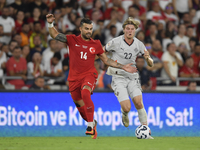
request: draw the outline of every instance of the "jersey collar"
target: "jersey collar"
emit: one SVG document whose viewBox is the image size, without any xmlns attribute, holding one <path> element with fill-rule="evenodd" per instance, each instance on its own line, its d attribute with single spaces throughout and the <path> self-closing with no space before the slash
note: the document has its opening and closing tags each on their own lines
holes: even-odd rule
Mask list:
<svg viewBox="0 0 200 150">
<path fill-rule="evenodd" d="M 131 44 L 128 44 L 125 39 L 123 34 L 123 37 L 122 37 L 125 43 L 129 46 L 131 46 L 134 42 L 134 38 L 133 36 L 133 40 Z"/>
</svg>

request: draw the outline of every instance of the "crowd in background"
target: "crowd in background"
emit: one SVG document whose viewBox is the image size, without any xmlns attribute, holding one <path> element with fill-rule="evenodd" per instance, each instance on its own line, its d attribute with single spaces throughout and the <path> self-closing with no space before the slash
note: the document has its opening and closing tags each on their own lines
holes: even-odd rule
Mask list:
<svg viewBox="0 0 200 150">
<path fill-rule="evenodd" d="M 141 83 L 142 89 L 147 90 L 155 89 L 155 85 L 175 85 L 177 77 L 183 77 L 198 78 L 200 74 L 200 0 L 108 0 L 6 0 L 0 0 L 0 77 L 5 76 L 19 76 L 23 79 L 7 79 L 5 85 L 14 86 L 15 90 L 25 87 L 32 89 L 37 89 L 48 88 L 44 83 L 53 84 L 64 84 L 68 85 L 67 78 L 69 71 L 69 57 L 68 48 L 66 44 L 57 41 L 51 38 L 48 32 L 48 28 L 46 20 L 46 15 L 51 12 L 55 17 L 54 25 L 57 30 L 65 34 L 72 34 L 79 35 L 80 20 L 84 17 L 89 17 L 93 22 L 93 33 L 92 38 L 100 40 L 103 46 L 113 38 L 123 34 L 122 24 L 128 17 L 132 17 L 136 20 L 140 22 L 140 26 L 136 33 L 136 37 L 144 43 L 154 61 L 154 67 L 147 66 L 143 57 L 138 57 L 136 61 Z M 98 59 L 95 62 L 95 66 L 99 74 L 96 87 L 98 89 L 111 89 L 112 77 L 106 74 L 107 67 Z M 181 81 L 180 85 L 185 86 L 192 83 L 188 81 Z M 162 77 L 167 80 L 157 81 L 156 77 Z M 54 79 L 59 77 L 63 79 L 56 83 Z M 44 80 L 44 77 L 52 77 L 52 79 Z M 192 82 L 193 83 L 198 84 L 198 82 Z"/>
</svg>

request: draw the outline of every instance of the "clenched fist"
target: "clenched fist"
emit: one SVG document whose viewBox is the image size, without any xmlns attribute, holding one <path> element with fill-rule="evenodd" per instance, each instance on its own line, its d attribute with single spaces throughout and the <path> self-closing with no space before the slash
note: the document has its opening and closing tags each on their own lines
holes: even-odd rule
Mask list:
<svg viewBox="0 0 200 150">
<path fill-rule="evenodd" d="M 55 19 L 54 15 L 52 14 L 48 14 L 46 15 L 47 21 L 48 23 L 52 23 Z"/>
</svg>

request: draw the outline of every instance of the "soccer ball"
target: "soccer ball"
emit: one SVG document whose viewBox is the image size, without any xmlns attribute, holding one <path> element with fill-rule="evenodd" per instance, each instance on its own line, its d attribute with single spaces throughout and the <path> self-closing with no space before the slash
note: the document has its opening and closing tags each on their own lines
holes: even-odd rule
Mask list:
<svg viewBox="0 0 200 150">
<path fill-rule="evenodd" d="M 150 128 L 148 126 L 144 125 L 141 125 L 137 127 L 135 131 L 135 134 L 138 139 L 148 139 L 150 135 Z"/>
</svg>

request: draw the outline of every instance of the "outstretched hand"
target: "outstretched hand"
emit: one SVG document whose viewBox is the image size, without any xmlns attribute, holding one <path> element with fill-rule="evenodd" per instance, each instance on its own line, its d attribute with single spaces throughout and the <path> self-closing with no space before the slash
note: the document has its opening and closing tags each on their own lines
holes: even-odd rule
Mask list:
<svg viewBox="0 0 200 150">
<path fill-rule="evenodd" d="M 124 65 L 122 69 L 123 69 L 128 72 L 132 73 L 136 73 L 137 72 L 137 68 L 130 65 L 133 65 L 133 63 L 129 63 L 129 64 Z"/>
<path fill-rule="evenodd" d="M 54 15 L 52 14 L 48 14 L 46 15 L 47 21 L 48 23 L 52 23 L 55 19 Z"/>
</svg>

